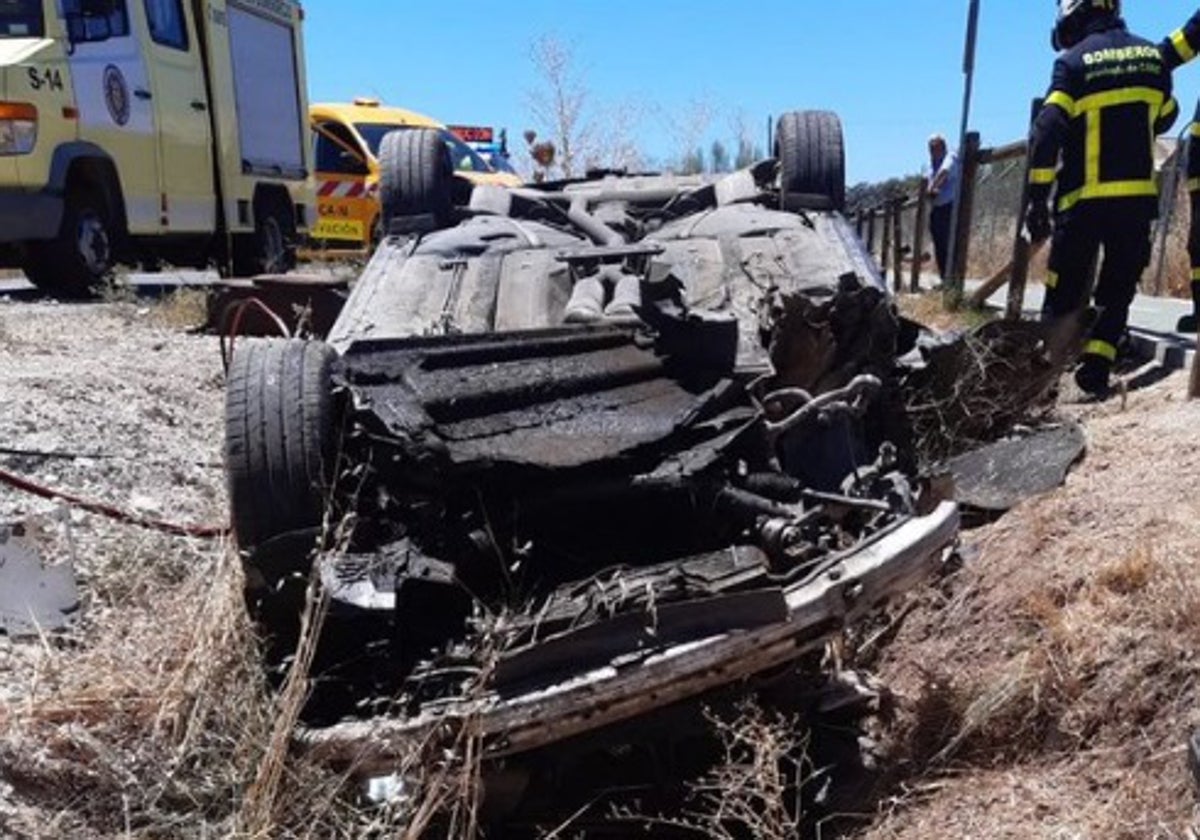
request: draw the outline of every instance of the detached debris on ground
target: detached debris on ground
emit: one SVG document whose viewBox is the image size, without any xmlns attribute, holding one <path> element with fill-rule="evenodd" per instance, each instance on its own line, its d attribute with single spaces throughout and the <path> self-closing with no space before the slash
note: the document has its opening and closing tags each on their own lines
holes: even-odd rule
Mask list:
<svg viewBox="0 0 1200 840">
<path fill-rule="evenodd" d="M 72 564 L 68 561 L 47 565 L 31 543 L 24 539 L 24 526 L 0 526 L 0 632 L 12 639 L 36 638 L 68 629 L 80 605 Z"/>
</svg>

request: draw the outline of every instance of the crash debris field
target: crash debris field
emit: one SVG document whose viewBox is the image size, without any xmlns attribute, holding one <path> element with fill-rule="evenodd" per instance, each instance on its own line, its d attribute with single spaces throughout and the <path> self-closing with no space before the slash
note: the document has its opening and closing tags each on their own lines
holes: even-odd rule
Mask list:
<svg viewBox="0 0 1200 840">
<path fill-rule="evenodd" d="M 1200 456 L 1191 445 L 1200 410 L 1184 401 L 1181 373 L 1108 405 L 1063 408 L 1086 426 L 1089 452 L 1060 489 L 1023 503 L 994 523 L 963 532 L 962 565 L 888 612 L 900 625 L 867 665 L 894 696 L 895 711 L 882 736 L 893 759 L 890 795 L 864 810 L 848 837 L 1186 837 L 1194 815 L 1184 741 L 1198 717 L 1196 556 L 1200 556 L 1196 488 Z M 198 618 L 236 617 L 241 610 L 239 576 L 227 545 L 150 532 L 5 489 L 0 492 L 3 521 L 32 523 L 39 549 L 52 563 L 72 559 L 81 599 L 77 623 L 65 636 L 33 643 L 3 640 L 0 821 L 5 836 L 125 836 L 127 819 L 142 836 L 194 836 L 233 831 L 271 732 L 271 703 L 263 691 L 205 680 L 255 677 L 244 625 L 224 629 L 191 627 Z M 0 393 L 10 410 L 0 413 L 0 435 L 7 447 L 44 454 L 0 456 L 2 468 L 124 508 L 192 523 L 219 522 L 226 507 L 221 460 L 221 366 L 214 339 L 186 334 L 161 316 L 164 304 L 73 305 L 10 303 L 0 305 Z M 278 813 L 295 820 L 306 805 L 292 801 Z"/>
</svg>

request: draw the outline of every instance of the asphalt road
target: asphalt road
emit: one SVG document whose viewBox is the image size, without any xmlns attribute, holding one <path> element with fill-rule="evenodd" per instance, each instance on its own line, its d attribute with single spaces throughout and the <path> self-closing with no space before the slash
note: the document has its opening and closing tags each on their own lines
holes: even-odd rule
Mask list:
<svg viewBox="0 0 1200 840">
<path fill-rule="evenodd" d="M 186 287 L 203 287 L 213 284 L 219 279 L 216 272 L 184 271 L 166 271 L 158 273 L 136 273 L 125 276 L 124 281 L 130 285 L 140 294 L 151 296 L 170 290 Z M 39 294 L 36 288 L 22 278 L 0 279 L 0 297 L 7 297 L 20 300 L 38 298 Z"/>
<path fill-rule="evenodd" d="M 1180 317 L 1191 312 L 1191 302 L 1183 299 L 1137 295 L 1131 307 L 1129 320 L 1130 336 L 1141 355 L 1152 358 L 1164 367 L 1175 368 L 1191 366 L 1197 346 L 1195 334 L 1180 334 L 1175 329 Z M 1045 290 L 1041 284 L 1031 283 L 1026 290 L 1025 311 L 1032 317 L 1036 317 L 1041 308 Z M 1004 287 L 989 298 L 988 304 L 1003 310 L 1006 304 L 1008 289 Z M 968 280 L 968 290 L 977 285 Z"/>
</svg>

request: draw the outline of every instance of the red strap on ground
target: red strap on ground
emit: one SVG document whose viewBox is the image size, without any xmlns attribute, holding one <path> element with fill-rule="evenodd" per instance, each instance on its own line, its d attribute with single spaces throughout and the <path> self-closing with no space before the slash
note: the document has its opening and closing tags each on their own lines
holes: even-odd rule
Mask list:
<svg viewBox="0 0 1200 840">
<path fill-rule="evenodd" d="M 86 511 L 126 524 L 175 536 L 184 536 L 202 538 L 220 538 L 230 533 L 228 526 L 188 526 L 142 517 L 107 504 L 86 500 L 72 494 L 46 487 L 29 479 L 0 469 L 0 482 L 16 489 L 44 499 L 60 500 Z"/>
</svg>

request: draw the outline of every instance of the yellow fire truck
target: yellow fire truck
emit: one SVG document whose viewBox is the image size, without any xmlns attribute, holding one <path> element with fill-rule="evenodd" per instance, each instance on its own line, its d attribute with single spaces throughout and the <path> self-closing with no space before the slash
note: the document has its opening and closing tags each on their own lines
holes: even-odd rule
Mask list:
<svg viewBox="0 0 1200 840">
<path fill-rule="evenodd" d="M 245 275 L 286 270 L 316 213 L 306 119 L 307 105 L 301 6 L 293 0 L 0 0 L 0 260 L 23 268 L 36 285 L 61 294 L 83 294 L 103 280 L 116 262 L 200 266 L 216 263 L 225 274 Z"/>
<path fill-rule="evenodd" d="M 515 174 L 497 171 L 478 153 L 443 124 L 425 115 L 404 109 L 384 106 L 376 99 L 359 98 L 350 103 L 313 104 L 310 113 L 314 139 L 319 221 L 313 235 L 318 246 L 332 250 L 359 250 L 370 248 L 382 235 L 379 189 L 380 173 L 379 152 L 384 137 L 390 132 L 412 128 L 431 128 L 440 132 L 455 174 L 468 182 L 514 186 L 523 183 Z"/>
</svg>

